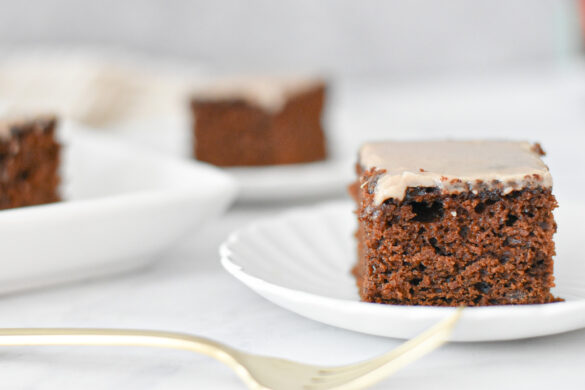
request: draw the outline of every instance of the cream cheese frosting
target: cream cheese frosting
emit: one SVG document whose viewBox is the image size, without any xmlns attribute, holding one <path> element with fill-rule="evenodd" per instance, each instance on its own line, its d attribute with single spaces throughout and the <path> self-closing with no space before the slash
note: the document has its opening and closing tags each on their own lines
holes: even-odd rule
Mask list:
<svg viewBox="0 0 585 390">
<path fill-rule="evenodd" d="M 436 187 L 445 193 L 457 193 L 468 191 L 479 183 L 488 187 L 501 188 L 504 194 L 527 187 L 540 186 L 547 188 L 552 186 L 552 179 L 549 170 L 540 157 L 539 149 L 529 142 L 506 141 L 419 141 L 399 142 L 381 142 L 364 144 L 359 151 L 359 160 L 363 169 L 386 170 L 379 176 L 375 188 L 374 201 L 377 206 L 388 199 L 403 199 L 409 187 Z"/>
<path fill-rule="evenodd" d="M 228 78 L 216 81 L 197 91 L 194 95 L 195 99 L 216 100 L 242 99 L 270 111 L 279 111 L 286 103 L 289 98 L 295 95 L 305 92 L 323 85 L 323 81 L 316 78 L 268 77 L 242 77 L 238 78 Z"/>
<path fill-rule="evenodd" d="M 11 123 L 6 121 L 0 121 L 0 139 L 5 139 L 10 137 Z"/>
</svg>

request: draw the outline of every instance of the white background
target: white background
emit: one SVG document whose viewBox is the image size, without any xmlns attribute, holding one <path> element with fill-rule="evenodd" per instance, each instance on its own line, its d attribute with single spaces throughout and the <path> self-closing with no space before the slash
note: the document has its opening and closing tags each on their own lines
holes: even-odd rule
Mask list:
<svg viewBox="0 0 585 390">
<path fill-rule="evenodd" d="M 350 75 L 395 78 L 430 77 L 438 74 L 486 72 L 511 66 L 554 61 L 570 56 L 578 50 L 576 0 L 496 0 L 486 1 L 452 0 L 431 1 L 421 0 L 378 0 L 368 1 L 334 0 L 313 1 L 309 0 L 224 0 L 216 1 L 194 0 L 103 0 L 99 1 L 59 0 L 36 0 L 20 1 L 0 0 L 0 45 L 14 47 L 43 44 L 111 46 L 148 53 L 154 57 L 180 58 L 221 71 L 262 70 L 321 70 L 338 75 Z"/>
</svg>

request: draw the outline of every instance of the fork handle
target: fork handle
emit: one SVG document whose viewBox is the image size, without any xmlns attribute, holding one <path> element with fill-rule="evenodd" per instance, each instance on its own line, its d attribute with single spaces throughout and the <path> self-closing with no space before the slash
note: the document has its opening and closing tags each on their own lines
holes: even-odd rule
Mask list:
<svg viewBox="0 0 585 390">
<path fill-rule="evenodd" d="M 207 355 L 229 366 L 239 372 L 241 367 L 235 358 L 237 351 L 220 343 L 204 338 L 183 333 L 163 331 L 120 329 L 35 328 L 5 328 L 0 330 L 0 346 L 134 346 L 186 350 Z"/>
</svg>

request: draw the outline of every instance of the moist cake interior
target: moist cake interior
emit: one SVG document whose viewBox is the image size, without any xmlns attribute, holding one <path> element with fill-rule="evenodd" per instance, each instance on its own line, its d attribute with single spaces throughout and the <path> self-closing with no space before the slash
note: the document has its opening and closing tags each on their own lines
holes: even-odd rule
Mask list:
<svg viewBox="0 0 585 390">
<path fill-rule="evenodd" d="M 551 191 L 552 182 L 548 169 L 541 160 L 539 147 L 522 142 L 486 143 L 473 142 L 475 148 L 484 148 L 485 155 L 493 155 L 494 148 L 505 147 L 497 161 L 476 162 L 465 167 L 456 167 L 466 162 L 469 142 L 447 141 L 447 148 L 434 152 L 434 158 L 440 158 L 441 153 L 448 153 L 448 162 L 429 163 L 428 155 L 416 162 L 416 143 L 396 143 L 365 145 L 357 167 L 358 179 L 350 191 L 357 203 L 358 231 L 358 261 L 354 270 L 361 298 L 365 301 L 390 304 L 446 306 L 545 303 L 558 301 L 549 291 L 554 286 L 553 267 L 555 222 L 552 213 L 557 203 Z M 445 147 L 441 142 L 427 142 L 419 150 Z M 390 156 L 363 155 L 374 150 Z M 453 156 L 453 150 L 461 147 L 463 153 Z"/>
</svg>

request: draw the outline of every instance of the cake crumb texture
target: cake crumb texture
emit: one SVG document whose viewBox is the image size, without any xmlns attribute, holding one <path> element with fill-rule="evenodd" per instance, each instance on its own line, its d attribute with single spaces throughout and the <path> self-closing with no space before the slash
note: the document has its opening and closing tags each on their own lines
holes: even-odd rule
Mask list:
<svg viewBox="0 0 585 390">
<path fill-rule="evenodd" d="M 3 132 L 0 142 L 0 209 L 37 205 L 59 201 L 58 187 L 59 183 L 58 171 L 60 146 L 55 138 L 55 132 L 57 121 L 54 116 L 40 116 L 35 118 L 12 121 L 8 120 L 2 122 Z"/>
<path fill-rule="evenodd" d="M 239 98 L 216 100 L 209 100 L 198 98 L 193 99 L 191 104 L 194 117 L 194 134 L 193 153 L 198 160 L 221 166 L 251 166 L 302 163 L 323 160 L 326 156 L 325 136 L 321 120 L 325 97 L 325 85 L 319 84 L 313 88 L 288 97 L 282 108 L 275 111 L 266 108 L 244 99 Z"/>
<path fill-rule="evenodd" d="M 401 305 L 470 306 L 547 303 L 560 300 L 549 292 L 554 285 L 553 258 L 555 251 L 553 236 L 557 228 L 552 212 L 558 205 L 550 188 L 526 188 L 503 194 L 501 189 L 491 187 L 472 192 L 445 194 L 436 188 L 422 187 L 408 188 L 403 200 L 389 199 L 379 205 L 375 205 L 374 196 L 377 180 L 386 172 L 372 168 L 364 171 L 358 164 L 358 180 L 349 189 L 357 203 L 358 230 L 356 234 L 358 241 L 358 262 L 354 270 L 360 295 L 363 301 Z"/>
</svg>

